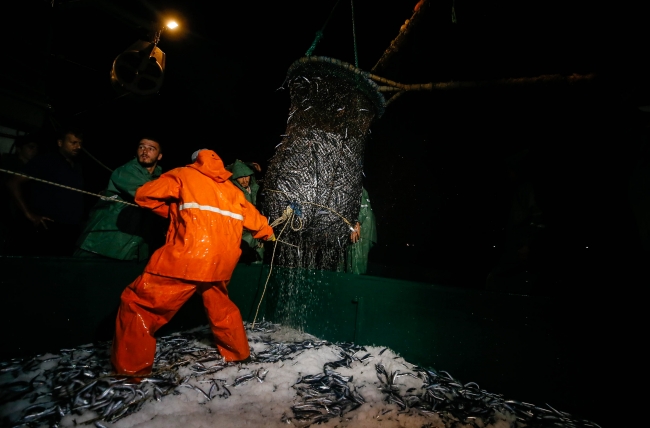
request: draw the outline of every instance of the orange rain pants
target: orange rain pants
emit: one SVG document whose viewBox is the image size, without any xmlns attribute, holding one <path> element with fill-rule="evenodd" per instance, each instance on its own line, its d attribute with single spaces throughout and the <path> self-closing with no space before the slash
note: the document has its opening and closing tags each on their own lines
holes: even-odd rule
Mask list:
<svg viewBox="0 0 650 428">
<path fill-rule="evenodd" d="M 131 284 L 123 292 L 116 322 L 116 329 L 111 352 L 111 361 L 118 375 L 144 376 L 151 373 L 156 349 L 156 340 L 154 336 L 157 330 L 167 323 L 195 291 L 201 294 L 217 348 L 226 361 L 237 361 L 245 359 L 251 354 L 239 308 L 228 298 L 227 286 L 229 281 L 200 282 L 160 276 L 144 272 Z"/>
</svg>

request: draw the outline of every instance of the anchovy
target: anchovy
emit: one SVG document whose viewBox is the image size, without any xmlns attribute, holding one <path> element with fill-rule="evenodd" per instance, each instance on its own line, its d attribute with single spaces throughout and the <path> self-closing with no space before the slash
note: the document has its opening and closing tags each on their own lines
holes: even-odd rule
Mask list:
<svg viewBox="0 0 650 428">
<path fill-rule="evenodd" d="M 260 383 L 264 382 L 265 378 L 268 373 L 268 370 L 262 371 L 264 370 L 260 368 L 255 374 L 255 376 Z"/>
<path fill-rule="evenodd" d="M 255 374 L 246 374 L 236 378 L 232 385 L 233 386 L 237 386 L 242 384 L 255 377 Z"/>
<path fill-rule="evenodd" d="M 16 365 L 11 365 L 0 369 L 0 373 L 5 373 L 15 371 L 20 369 L 23 367 L 19 364 L 14 364 Z"/>
<path fill-rule="evenodd" d="M 228 396 L 232 395 L 232 394 L 226 386 L 227 385 L 222 385 L 223 389 L 227 392 Z"/>
<path fill-rule="evenodd" d="M 211 397 L 207 394 L 200 388 L 198 386 L 187 384 L 186 384 L 181 385 L 181 386 L 193 389 L 200 393 L 209 401 L 211 400 Z"/>
<path fill-rule="evenodd" d="M 208 328 L 199 332 L 158 338 L 154 366 L 154 375 L 143 378 L 140 383 L 133 383 L 131 378 L 110 376 L 110 365 L 106 356 L 108 344 L 61 351 L 61 356 L 44 359 L 37 357 L 0 362 L 0 371 L 23 376 L 21 380 L 0 384 L 0 397 L 4 406 L 14 406 L 17 410 L 9 426 L 58 426 L 62 417 L 75 413 L 94 412 L 95 417 L 85 423 L 101 427 L 104 422 L 113 423 L 140 410 L 146 402 L 153 401 L 153 406 L 169 393 L 180 394 L 179 387 L 194 389 L 209 401 L 217 397 L 225 399 L 232 395 L 224 379 L 210 379 L 208 374 L 237 365 L 226 362 L 214 347 L 202 347 L 196 344 L 212 336 Z M 576 418 L 547 404 L 543 408 L 524 402 L 504 399 L 502 395 L 487 392 L 474 382 L 461 382 L 447 372 L 410 365 L 395 357 L 404 368 L 388 371 L 379 358 L 389 348 L 384 348 L 375 353 L 353 343 L 334 343 L 312 339 L 293 342 L 277 342 L 269 335 L 258 334 L 252 341 L 263 344 L 264 348 L 251 353 L 254 363 L 264 364 L 294 360 L 304 351 L 328 347 L 337 353 L 333 360 L 325 363 L 317 373 L 303 373 L 292 387 L 300 399 L 291 408 L 294 419 L 304 426 L 327 422 L 332 418 L 343 418 L 366 402 L 353 378 L 336 371 L 340 367 L 352 368 L 376 357 L 375 371 L 378 381 L 378 389 L 385 402 L 400 409 L 398 414 L 413 412 L 425 416 L 434 414 L 444 421 L 456 421 L 460 424 L 473 424 L 479 417 L 488 422 L 498 412 L 512 415 L 518 425 L 537 427 L 557 426 L 581 428 L 600 428 L 596 423 Z M 250 379 L 265 380 L 269 370 L 259 367 L 249 373 L 235 378 L 231 386 L 254 388 L 257 382 L 244 386 Z M 263 320 L 254 327 L 247 323 L 246 330 L 272 334 L 280 326 Z M 196 384 L 211 383 L 208 393 Z M 183 377 L 179 373 L 180 367 L 186 367 L 185 373 L 192 373 Z M 40 370 L 36 376 L 24 375 L 34 370 Z M 379 408 L 379 416 L 392 410 Z"/>
<path fill-rule="evenodd" d="M 161 401 L 163 395 L 164 395 L 162 391 L 159 387 L 155 386 L 154 387 L 154 397 L 156 400 L 157 401 Z"/>
<path fill-rule="evenodd" d="M 218 392 L 219 390 L 219 388 L 216 382 L 212 383 L 212 384 L 208 393 L 208 396 L 210 400 L 213 398 L 213 391 Z"/>
<path fill-rule="evenodd" d="M 372 358 L 372 355 L 368 354 L 364 355 L 363 357 L 359 358 L 358 359 L 358 360 L 363 362 L 364 361 L 370 358 Z"/>
</svg>

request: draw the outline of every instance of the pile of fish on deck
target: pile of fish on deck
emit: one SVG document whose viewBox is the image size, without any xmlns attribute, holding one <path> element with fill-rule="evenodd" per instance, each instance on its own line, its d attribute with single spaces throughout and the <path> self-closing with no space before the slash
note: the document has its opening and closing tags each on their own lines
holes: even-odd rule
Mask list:
<svg viewBox="0 0 650 428">
<path fill-rule="evenodd" d="M 224 409 L 235 390 L 261 388 L 270 372 L 284 370 L 316 355 L 334 357 L 312 373 L 299 373 L 284 389 L 290 390 L 294 403 L 287 403 L 277 421 L 266 420 L 266 426 L 294 425 L 302 428 L 316 423 L 328 426 L 369 426 L 361 420 L 377 423 L 383 419 L 401 419 L 401 424 L 380 426 L 402 426 L 404 418 L 418 418 L 418 427 L 486 426 L 537 427 L 599 427 L 595 423 L 575 418 L 548 405 L 542 407 L 505 399 L 500 395 L 487 392 L 473 382 L 463 384 L 448 373 L 411 365 L 388 349 L 322 341 L 307 335 L 307 340 L 287 341 L 274 339 L 272 335 L 284 327 L 264 321 L 253 328 L 247 325 L 253 360 L 246 364 L 226 363 L 210 343 L 210 331 L 206 328 L 159 338 L 153 375 L 137 383 L 130 379 L 111 376 L 108 355 L 110 344 L 104 343 L 61 350 L 59 355 L 47 354 L 0 363 L 0 425 L 15 427 L 109 426 L 137 413 L 145 406 L 161 406 L 174 395 L 195 391 L 193 397 L 202 404 L 222 400 Z M 367 377 L 365 382 L 359 378 L 364 369 Z M 364 412 L 370 416 L 362 418 L 357 417 Z M 302 363 L 302 369 L 311 367 Z"/>
</svg>

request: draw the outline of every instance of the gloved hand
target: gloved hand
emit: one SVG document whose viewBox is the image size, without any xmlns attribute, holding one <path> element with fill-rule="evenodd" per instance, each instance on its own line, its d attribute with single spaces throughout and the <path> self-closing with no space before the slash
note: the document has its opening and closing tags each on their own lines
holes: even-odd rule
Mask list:
<svg viewBox="0 0 650 428">
<path fill-rule="evenodd" d="M 267 237 L 267 241 L 274 242 L 272 241 L 276 241 L 276 238 L 274 234 L 272 234 L 268 239 Z"/>
<path fill-rule="evenodd" d="M 358 242 L 360 238 L 360 229 L 361 227 L 359 222 L 356 222 L 351 234 L 350 237 L 351 242 L 354 243 Z"/>
</svg>

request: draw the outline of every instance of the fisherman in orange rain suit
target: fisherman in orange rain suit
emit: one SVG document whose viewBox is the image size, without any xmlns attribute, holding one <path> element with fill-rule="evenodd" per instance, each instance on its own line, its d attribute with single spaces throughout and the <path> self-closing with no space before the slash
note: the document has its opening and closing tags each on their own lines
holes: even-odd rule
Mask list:
<svg viewBox="0 0 650 428">
<path fill-rule="evenodd" d="M 214 151 L 203 149 L 193 155 L 194 163 L 162 174 L 159 179 L 146 183 L 137 190 L 135 200 L 138 205 L 170 219 L 166 243 L 152 255 L 142 274 L 123 291 L 116 323 L 116 330 L 112 346 L 111 361 L 118 375 L 144 376 L 151 373 L 156 347 L 154 335 L 158 329 L 167 323 L 195 291 L 201 294 L 218 350 L 227 362 L 248 359 L 250 351 L 240 311 L 228 297 L 227 286 L 241 253 L 240 244 L 243 227 L 252 231 L 255 239 L 276 240 L 267 221 L 229 179 L 231 173 L 226 170 L 221 159 Z"/>
</svg>

